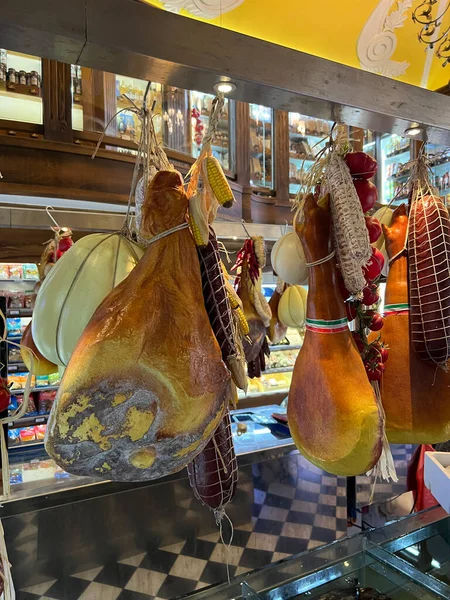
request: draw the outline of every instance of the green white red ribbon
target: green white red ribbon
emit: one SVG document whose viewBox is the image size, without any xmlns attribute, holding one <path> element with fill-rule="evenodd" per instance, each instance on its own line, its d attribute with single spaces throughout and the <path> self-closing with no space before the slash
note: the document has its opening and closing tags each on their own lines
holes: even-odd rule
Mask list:
<svg viewBox="0 0 450 600">
<path fill-rule="evenodd" d="M 340 319 L 332 320 L 306 319 L 306 329 L 314 332 L 327 334 L 348 331 L 348 321 L 346 317 Z"/>
<path fill-rule="evenodd" d="M 384 310 L 384 317 L 394 315 L 408 314 L 409 312 L 409 304 L 407 303 L 401 303 L 397 304 L 389 304 L 385 305 Z"/>
</svg>

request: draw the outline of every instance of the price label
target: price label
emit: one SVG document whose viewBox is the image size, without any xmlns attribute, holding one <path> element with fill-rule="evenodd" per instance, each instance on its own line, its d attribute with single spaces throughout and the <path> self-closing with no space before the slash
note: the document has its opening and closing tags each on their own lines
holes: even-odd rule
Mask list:
<svg viewBox="0 0 450 600">
<path fill-rule="evenodd" d="M 20 315 L 20 311 L 18 310 L 14 310 L 10 309 L 9 312 L 10 316 L 18 316 Z"/>
<path fill-rule="evenodd" d="M 44 423 L 46 419 L 43 417 L 39 417 L 35 419 L 35 422 L 38 423 Z"/>
<path fill-rule="evenodd" d="M 18 370 L 18 366 L 16 365 L 10 365 L 9 367 L 9 371 L 16 371 Z"/>
</svg>

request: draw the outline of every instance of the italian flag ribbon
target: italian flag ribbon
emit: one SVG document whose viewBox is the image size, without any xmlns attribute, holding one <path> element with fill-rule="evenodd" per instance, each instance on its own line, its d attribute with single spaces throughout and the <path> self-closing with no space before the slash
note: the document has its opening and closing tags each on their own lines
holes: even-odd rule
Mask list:
<svg viewBox="0 0 450 600">
<path fill-rule="evenodd" d="M 346 317 L 334 320 L 330 320 L 306 319 L 306 329 L 312 331 L 319 333 L 323 333 L 327 334 L 343 332 L 348 330 L 348 321 Z"/>
<path fill-rule="evenodd" d="M 384 317 L 393 315 L 408 314 L 409 312 L 409 304 L 407 303 L 402 303 L 398 304 L 389 304 L 385 305 L 384 310 Z"/>
</svg>

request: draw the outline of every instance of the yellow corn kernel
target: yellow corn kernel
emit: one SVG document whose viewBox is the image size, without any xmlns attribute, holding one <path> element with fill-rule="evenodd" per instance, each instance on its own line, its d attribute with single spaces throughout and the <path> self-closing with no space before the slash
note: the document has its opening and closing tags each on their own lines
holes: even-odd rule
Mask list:
<svg viewBox="0 0 450 600">
<path fill-rule="evenodd" d="M 191 233 L 195 242 L 196 246 L 202 247 L 206 246 L 206 244 L 200 232 L 200 230 L 192 215 L 190 215 L 189 222 Z"/>
<path fill-rule="evenodd" d="M 237 315 L 238 315 L 240 325 L 243 336 L 247 336 L 249 333 L 249 326 L 246 318 L 242 309 L 239 306 L 234 309 L 235 310 Z"/>
<path fill-rule="evenodd" d="M 209 185 L 211 188 L 218 202 L 226 208 L 230 208 L 235 200 L 233 193 L 224 173 L 222 167 L 219 162 L 215 157 L 208 156 L 205 160 L 206 169 L 206 173 Z"/>
<path fill-rule="evenodd" d="M 189 222 L 191 233 L 197 246 L 202 247 L 207 246 L 209 239 L 209 233 L 208 224 L 205 215 L 203 203 L 203 195 L 196 194 L 189 199 Z"/>
<path fill-rule="evenodd" d="M 231 308 L 234 309 L 238 308 L 239 307 L 239 303 L 233 294 L 228 291 L 228 296 Z"/>
</svg>

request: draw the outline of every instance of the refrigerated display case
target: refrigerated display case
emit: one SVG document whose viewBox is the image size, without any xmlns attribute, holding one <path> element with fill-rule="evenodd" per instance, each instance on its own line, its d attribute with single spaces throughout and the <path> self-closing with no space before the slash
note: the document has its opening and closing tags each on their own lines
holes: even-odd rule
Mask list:
<svg viewBox="0 0 450 600">
<path fill-rule="evenodd" d="M 207 94 L 196 91 L 189 91 L 191 122 L 191 153 L 194 158 L 198 158 L 204 138 L 208 130 L 209 122 L 214 95 Z M 231 113 L 233 106 L 231 101 L 225 98 L 223 113 L 218 125 L 217 133 L 213 141 L 212 149 L 213 155 L 219 160 L 226 171 L 230 171 L 234 169 L 232 153 L 232 125 L 233 121 Z"/>
<path fill-rule="evenodd" d="M 257 187 L 267 188 L 271 190 L 275 188 L 273 155 L 274 127 L 273 110 L 267 107 L 255 104 L 249 104 L 250 118 L 250 185 Z"/>
<path fill-rule="evenodd" d="M 426 150 L 430 160 L 430 164 L 433 176 L 433 180 L 432 182 L 438 190 L 441 198 L 443 199 L 448 208 L 450 205 L 450 149 L 428 144 L 427 143 Z"/>
<path fill-rule="evenodd" d="M 397 205 L 407 200 L 406 184 L 410 173 L 411 147 L 411 142 L 409 138 L 403 138 L 395 134 L 381 136 L 381 161 L 377 158 L 378 162 L 381 163 L 381 172 L 382 182 L 380 203 Z"/>
<path fill-rule="evenodd" d="M 0 296 L 6 297 L 6 318 L 8 346 L 8 384 L 11 392 L 9 412 L 14 413 L 23 401 L 24 390 L 29 373 L 20 353 L 20 342 L 24 331 L 31 320 L 36 290 L 36 285 L 39 280 L 37 264 L 27 263 L 0 263 Z M 23 417 L 8 425 L 8 447 L 14 452 L 19 449 L 34 447 L 42 448 L 46 425 L 50 410 L 55 397 L 60 379 L 60 373 L 56 372 L 50 375 L 33 377 L 27 412 Z"/>
<path fill-rule="evenodd" d="M 313 118 L 296 113 L 289 113 L 289 194 L 296 194 L 302 182 L 302 172 L 306 171 L 313 164 L 315 156 L 323 149 L 330 132 L 330 128 L 331 124 L 327 121 Z"/>
<path fill-rule="evenodd" d="M 288 394 L 292 378 L 292 374 L 297 356 L 303 343 L 304 335 L 304 331 L 293 328 L 288 328 L 284 339 L 278 344 L 269 346 L 270 350 L 270 355 L 266 360 L 266 367 L 259 378 L 253 378 L 248 380 L 249 385 L 247 395 L 239 389 L 238 396 L 240 400 L 247 399 L 260 399 L 263 404 L 270 398 L 274 396 L 281 399 Z M 269 300 L 276 286 L 272 284 L 263 284 L 262 289 L 263 293 L 267 300 Z"/>
</svg>

